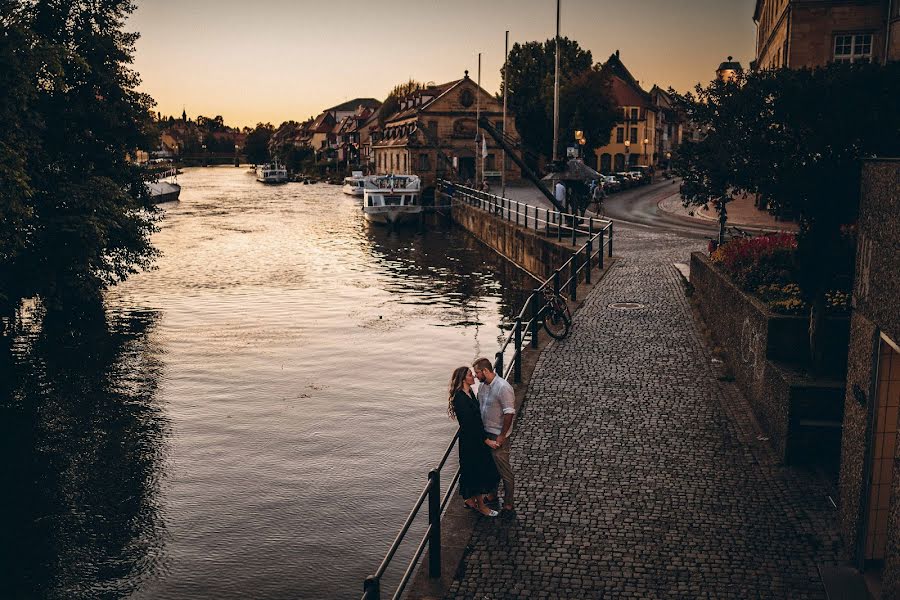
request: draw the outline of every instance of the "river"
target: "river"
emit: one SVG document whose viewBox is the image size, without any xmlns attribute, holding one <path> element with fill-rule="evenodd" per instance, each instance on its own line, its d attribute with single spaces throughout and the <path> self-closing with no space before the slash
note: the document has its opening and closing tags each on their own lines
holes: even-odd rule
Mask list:
<svg viewBox="0 0 900 600">
<path fill-rule="evenodd" d="M 3 342 L 0 434 L 9 470 L 1 506 L 11 549 L 3 578 L 14 598 L 353 598 L 362 592 L 362 582 L 377 566 L 456 427 L 446 416 L 446 385 L 452 369 L 483 355 L 492 357 L 505 333 L 500 324 L 522 305 L 521 289 L 533 284 L 462 231 L 446 225 L 390 231 L 364 222 L 358 201 L 325 184 L 264 186 L 242 167 L 187 168 L 180 203 L 168 204 L 153 243 L 163 252 L 155 270 L 140 273 L 106 293 L 106 319 L 85 322 L 73 330 L 42 326 L 41 310 L 23 310 L 17 333 Z M 396 570 L 402 570 L 414 543 L 399 553 Z"/>
</svg>

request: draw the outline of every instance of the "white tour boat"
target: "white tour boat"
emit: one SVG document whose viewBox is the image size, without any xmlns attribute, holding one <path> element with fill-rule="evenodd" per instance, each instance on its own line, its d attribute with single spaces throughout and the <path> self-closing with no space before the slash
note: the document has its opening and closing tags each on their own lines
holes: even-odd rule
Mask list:
<svg viewBox="0 0 900 600">
<path fill-rule="evenodd" d="M 343 181 L 343 187 L 342 189 L 345 194 L 351 195 L 357 197 L 363 197 L 366 184 L 366 182 L 369 178 L 363 176 L 362 171 L 352 171 L 352 177 L 346 177 Z"/>
<path fill-rule="evenodd" d="M 288 181 L 288 176 L 287 169 L 277 161 L 273 163 L 256 166 L 256 180 L 265 183 L 284 183 Z"/>
<path fill-rule="evenodd" d="M 422 212 L 423 208 L 419 202 L 420 192 L 420 181 L 418 176 L 412 175 L 386 175 L 369 177 L 364 189 L 364 196 L 363 209 L 365 218 L 371 222 L 387 224 L 395 224 L 413 220 Z"/>
<path fill-rule="evenodd" d="M 155 181 L 149 181 L 145 183 L 150 195 L 151 202 L 155 204 L 178 201 L 181 189 L 181 187 L 177 182 L 177 169 L 173 168 L 168 170 L 158 173 Z"/>
</svg>

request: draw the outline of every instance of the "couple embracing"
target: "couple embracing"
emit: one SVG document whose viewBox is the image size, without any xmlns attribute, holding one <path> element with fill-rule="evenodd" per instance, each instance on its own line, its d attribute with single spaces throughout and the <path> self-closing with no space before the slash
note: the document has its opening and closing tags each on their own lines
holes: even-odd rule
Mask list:
<svg viewBox="0 0 900 600">
<path fill-rule="evenodd" d="M 514 479 L 510 463 L 509 444 L 508 438 L 515 413 L 515 397 L 513 388 L 507 381 L 494 372 L 492 364 L 486 357 L 474 361 L 472 368 L 459 366 L 452 374 L 449 387 L 448 415 L 458 420 L 460 429 L 459 446 L 460 478 L 460 493 L 465 500 L 466 507 L 489 517 L 496 517 L 499 513 L 491 508 L 490 504 L 497 501 L 497 490 L 499 479 L 503 481 L 503 509 L 511 512 L 514 508 Z M 473 388 L 476 377 L 480 383 L 476 397 Z"/>
</svg>

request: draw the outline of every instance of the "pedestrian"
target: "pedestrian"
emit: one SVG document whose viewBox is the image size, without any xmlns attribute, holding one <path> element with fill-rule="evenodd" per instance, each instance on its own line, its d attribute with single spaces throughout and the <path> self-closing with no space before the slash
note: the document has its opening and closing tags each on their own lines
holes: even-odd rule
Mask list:
<svg viewBox="0 0 900 600">
<path fill-rule="evenodd" d="M 463 366 L 454 370 L 450 380 L 448 392 L 448 415 L 459 422 L 460 433 L 459 437 L 460 491 L 466 507 L 489 517 L 497 517 L 499 513 L 484 504 L 484 495 L 496 491 L 500 477 L 490 449 L 497 445 L 495 441 L 486 436 L 478 401 L 472 389 L 475 379 L 470 368 Z"/>
<path fill-rule="evenodd" d="M 601 213 L 602 207 L 602 203 L 606 196 L 606 194 L 603 185 L 596 183 L 592 191 L 592 200 L 596 205 L 598 214 Z"/>
<path fill-rule="evenodd" d="M 482 191 L 486 193 L 490 193 L 491 189 L 488 181 L 485 179 L 482 184 L 481 191 Z"/>
<path fill-rule="evenodd" d="M 473 363 L 474 376 L 480 381 L 477 396 L 479 403 L 486 436 L 495 443 L 491 450 L 504 488 L 503 509 L 509 511 L 514 510 L 514 476 L 510 461 L 510 445 L 509 438 L 515 414 L 515 394 L 511 385 L 502 377 L 494 372 L 492 364 L 487 358 L 480 358 Z M 496 488 L 487 495 L 487 501 L 492 502 L 497 499 Z"/>
<path fill-rule="evenodd" d="M 561 206 L 565 206 L 567 202 L 567 193 L 565 185 L 563 185 L 562 181 L 558 181 L 555 186 L 554 190 L 554 194 L 558 204 Z"/>
</svg>

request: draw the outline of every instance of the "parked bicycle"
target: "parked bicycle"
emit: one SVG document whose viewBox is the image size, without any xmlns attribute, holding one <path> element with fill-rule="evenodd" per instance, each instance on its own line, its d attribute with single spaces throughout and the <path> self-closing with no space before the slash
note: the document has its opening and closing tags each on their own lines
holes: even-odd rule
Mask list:
<svg viewBox="0 0 900 600">
<path fill-rule="evenodd" d="M 543 289 L 544 302 L 544 306 L 542 310 L 543 316 L 543 325 L 548 334 L 555 339 L 560 340 L 564 339 L 569 333 L 572 320 L 571 314 L 565 299 L 551 289 Z"/>
</svg>

